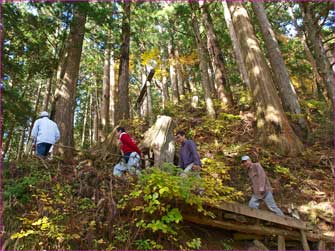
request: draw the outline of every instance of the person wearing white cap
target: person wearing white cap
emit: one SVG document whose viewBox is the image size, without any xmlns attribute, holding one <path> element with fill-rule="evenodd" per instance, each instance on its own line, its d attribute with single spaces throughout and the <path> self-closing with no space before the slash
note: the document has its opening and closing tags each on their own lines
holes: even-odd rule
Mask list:
<svg viewBox="0 0 335 251">
<path fill-rule="evenodd" d="M 261 200 L 264 200 L 265 203 L 270 210 L 278 215 L 283 216 L 283 212 L 278 208 L 272 194 L 272 188 L 265 172 L 260 163 L 252 163 L 252 162 L 249 156 L 246 155 L 241 158 L 242 165 L 248 169 L 248 174 L 251 181 L 252 182 L 253 194 L 249 202 L 249 207 L 258 209 Z"/>
<path fill-rule="evenodd" d="M 32 137 L 36 146 L 36 155 L 42 157 L 46 157 L 52 145 L 56 143 L 59 139 L 60 137 L 60 133 L 57 124 L 51 120 L 50 120 L 48 116 L 49 116 L 48 112 L 44 111 L 40 113 L 40 118 L 35 121 L 32 132 Z"/>
</svg>

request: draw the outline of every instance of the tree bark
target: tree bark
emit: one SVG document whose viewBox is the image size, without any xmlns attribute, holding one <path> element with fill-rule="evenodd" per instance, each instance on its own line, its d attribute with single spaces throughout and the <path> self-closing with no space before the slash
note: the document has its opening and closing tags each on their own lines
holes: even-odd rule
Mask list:
<svg viewBox="0 0 335 251">
<path fill-rule="evenodd" d="M 225 21 L 229 31 L 230 37 L 232 41 L 233 48 L 235 55 L 238 67 L 243 81 L 248 88 L 250 88 L 250 82 L 248 74 L 243 59 L 240 46 L 236 35 L 235 29 L 232 22 L 231 17 L 231 15 L 226 1 L 222 1 L 222 3 L 224 10 L 224 15 Z"/>
<path fill-rule="evenodd" d="M 246 10 L 241 3 L 235 2 L 229 2 L 228 4 L 232 17 L 233 23 L 240 46 L 247 70 L 250 81 L 251 89 L 255 104 L 256 111 L 258 132 L 259 132 L 261 141 L 275 147 L 285 153 L 293 155 L 301 151 L 303 146 L 299 139 L 292 129 L 284 112 L 273 82 L 270 70 L 262 53 L 257 39 L 255 35 Z"/>
<path fill-rule="evenodd" d="M 169 64 L 170 78 L 172 90 L 172 98 L 173 104 L 178 104 L 180 101 L 180 94 L 178 88 L 177 80 L 176 65 L 175 49 L 173 44 L 173 40 L 172 42 L 170 41 L 168 45 L 169 57 Z"/>
<path fill-rule="evenodd" d="M 13 134 L 15 125 L 15 123 L 12 123 L 12 124 L 9 130 L 8 131 L 7 138 L 4 146 L 2 150 L 2 156 L 4 156 L 5 157 L 9 149 L 10 143 L 12 139 Z"/>
<path fill-rule="evenodd" d="M 232 106 L 233 104 L 233 100 L 232 93 L 230 87 L 226 78 L 224 59 L 223 55 L 219 46 L 219 43 L 217 38 L 213 27 L 213 23 L 208 9 L 208 4 L 204 4 L 201 9 L 202 11 L 202 18 L 205 28 L 209 43 L 209 49 L 213 57 L 213 61 L 215 69 L 215 81 L 217 85 L 217 89 L 219 98 L 223 105 L 227 105 Z"/>
<path fill-rule="evenodd" d="M 115 71 L 114 56 L 112 50 L 110 52 L 109 74 L 110 88 L 110 93 L 109 98 L 110 96 L 109 107 L 109 113 L 110 127 L 113 128 L 114 128 L 115 124 L 115 109 L 116 99 L 117 95 L 116 90 L 115 76 L 114 69 Z"/>
<path fill-rule="evenodd" d="M 147 81 L 147 77 L 146 79 L 146 83 L 147 93 L 146 92 L 147 97 L 147 101 L 148 115 L 149 125 L 151 126 L 153 122 L 153 120 L 152 115 L 153 117 L 152 108 L 152 100 L 151 85 L 151 81 Z"/>
<path fill-rule="evenodd" d="M 19 145 L 18 147 L 16 160 L 19 161 L 21 158 L 23 150 L 25 135 L 25 129 L 27 128 L 22 128 L 22 130 L 20 138 Z"/>
<path fill-rule="evenodd" d="M 82 134 L 81 143 L 81 147 L 83 147 L 85 143 L 86 135 L 86 127 L 88 115 L 88 101 L 86 101 L 84 114 L 83 125 Z"/>
<path fill-rule="evenodd" d="M 179 53 L 178 49 L 175 49 L 176 68 L 177 77 L 177 81 L 178 89 L 180 95 L 185 95 L 184 80 L 182 70 L 182 66 L 179 59 Z"/>
<path fill-rule="evenodd" d="M 33 116 L 31 124 L 30 124 L 28 133 L 27 138 L 28 139 L 25 150 L 25 154 L 28 155 L 30 154 L 32 147 L 32 142 L 31 135 L 34 123 L 37 117 L 37 114 L 40 101 L 41 95 L 41 86 L 40 84 L 37 90 L 37 95 L 34 107 L 34 116 Z"/>
<path fill-rule="evenodd" d="M 55 120 L 60 129 L 60 146 L 55 147 L 54 151 L 62 156 L 64 160 L 70 160 L 73 156 L 73 149 L 68 147 L 74 147 L 73 131 L 74 121 L 75 100 L 76 94 L 76 88 L 78 77 L 84 35 L 85 31 L 86 13 L 75 8 L 74 13 L 73 20 L 71 24 L 67 52 L 67 64 L 64 70 L 63 84 L 61 86 L 58 90 L 56 96 L 58 96 L 56 103 Z M 62 146 L 67 146 L 66 148 Z"/>
<path fill-rule="evenodd" d="M 49 77 L 47 81 L 46 88 L 44 98 L 43 100 L 42 111 L 48 111 L 49 100 L 50 98 L 51 93 L 51 89 L 52 77 L 50 77 L 50 79 Z"/>
<path fill-rule="evenodd" d="M 331 103 L 334 104 L 333 95 L 333 71 L 325 52 L 320 35 L 319 30 L 320 32 L 320 28 L 314 20 L 313 16 L 314 14 L 312 9 L 310 3 L 306 2 L 302 2 L 298 5 L 300 5 L 303 17 L 303 28 L 305 32 L 307 39 L 307 43 L 309 47 L 314 54 L 315 59 L 317 64 L 317 69 L 325 84 L 325 88 L 327 92 L 328 97 Z"/>
<path fill-rule="evenodd" d="M 93 144 L 93 130 L 94 132 L 93 125 L 93 110 L 94 112 L 93 105 L 93 95 L 91 92 L 89 102 L 89 132 L 90 148 Z"/>
<path fill-rule="evenodd" d="M 119 95 L 117 109 L 117 116 L 116 125 L 119 120 L 125 119 L 129 119 L 130 115 L 129 112 L 130 108 L 129 103 L 129 84 L 128 86 L 129 78 L 129 61 L 130 39 L 130 13 L 131 2 L 126 0 L 123 4 L 124 14 L 122 22 L 122 34 L 121 55 L 118 81 Z"/>
<path fill-rule="evenodd" d="M 99 124 L 98 103 L 98 91 L 96 87 L 94 94 L 93 93 L 93 98 L 92 103 L 93 101 L 93 141 L 94 143 L 98 143 L 99 141 Z"/>
<path fill-rule="evenodd" d="M 144 95 L 142 100 L 143 100 L 139 107 L 139 112 L 140 116 L 147 117 L 148 117 L 148 100 L 146 95 Z M 141 82 L 142 80 L 142 85 L 141 90 L 146 85 L 146 81 L 147 77 L 144 70 L 142 70 L 141 79 L 142 77 Z"/>
<path fill-rule="evenodd" d="M 103 134 L 102 135 L 104 140 L 108 133 L 109 119 L 109 111 L 110 91 L 110 50 L 111 50 L 109 41 L 109 35 L 108 35 L 106 40 L 106 46 L 104 55 L 104 59 L 103 80 L 102 92 L 101 113 L 101 118 L 102 130 Z"/>
<path fill-rule="evenodd" d="M 284 110 L 285 111 L 297 116 L 297 120 L 293 118 L 293 122 L 295 122 L 299 125 L 300 129 L 298 133 L 301 137 L 306 138 L 308 131 L 308 127 L 306 121 L 301 113 L 301 109 L 296 92 L 292 83 L 283 58 L 274 32 L 268 19 L 265 10 L 264 6 L 262 2 L 252 2 L 252 7 L 255 13 L 258 20 L 265 43 L 269 57 L 270 62 L 276 86 L 277 86 Z"/>
<path fill-rule="evenodd" d="M 154 152 L 154 166 L 161 167 L 163 163 L 173 163 L 175 151 L 173 128 L 172 118 L 167 116 L 158 116 L 157 120 L 153 126 L 144 134 L 144 140 L 140 144 L 140 148 L 148 148 Z"/>
<path fill-rule="evenodd" d="M 163 74 L 162 81 L 162 98 L 163 108 L 166 108 L 167 104 L 169 100 L 169 93 L 168 88 L 167 77 L 164 75 Z"/>
<path fill-rule="evenodd" d="M 206 48 L 203 41 L 201 37 L 198 23 L 197 19 L 196 12 L 197 7 L 195 2 L 189 2 L 192 10 L 191 13 L 191 19 L 193 30 L 195 34 L 197 49 L 200 60 L 201 79 L 204 92 L 206 107 L 208 116 L 212 118 L 215 118 L 215 112 L 214 105 L 213 101 L 211 97 L 211 93 L 209 84 L 208 67 L 208 59 L 207 57 L 208 53 L 206 53 Z"/>
</svg>

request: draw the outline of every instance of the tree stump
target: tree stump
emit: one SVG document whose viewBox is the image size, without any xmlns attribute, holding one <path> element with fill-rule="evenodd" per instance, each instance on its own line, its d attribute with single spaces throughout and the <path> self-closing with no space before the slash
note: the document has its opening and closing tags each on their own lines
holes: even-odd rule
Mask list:
<svg viewBox="0 0 335 251">
<path fill-rule="evenodd" d="M 158 116 L 156 121 L 154 125 L 146 132 L 145 132 L 143 141 L 140 144 L 140 148 L 146 148 L 154 152 L 154 166 L 159 167 L 165 162 L 173 163 L 174 156 L 175 152 L 175 147 L 173 131 L 173 127 L 172 118 L 168 116 Z"/>
</svg>

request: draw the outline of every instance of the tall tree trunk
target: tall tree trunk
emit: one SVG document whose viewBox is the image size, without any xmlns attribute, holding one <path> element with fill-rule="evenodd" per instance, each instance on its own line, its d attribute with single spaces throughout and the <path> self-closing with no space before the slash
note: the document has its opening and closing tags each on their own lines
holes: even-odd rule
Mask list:
<svg viewBox="0 0 335 251">
<path fill-rule="evenodd" d="M 129 112 L 130 108 L 129 99 L 129 89 L 128 85 L 129 79 L 129 59 L 130 37 L 130 12 L 131 2 L 126 0 L 123 4 L 124 12 L 122 23 L 122 34 L 121 55 L 118 82 L 119 93 L 118 106 L 118 110 L 117 121 L 124 119 L 129 119 Z"/>
<path fill-rule="evenodd" d="M 147 81 L 147 86 L 146 84 L 147 90 L 147 101 L 148 113 L 149 125 L 151 126 L 153 122 L 152 117 L 153 116 L 152 111 L 152 100 L 151 85 L 150 81 Z"/>
<path fill-rule="evenodd" d="M 96 87 L 94 94 L 93 95 L 93 130 L 93 141 L 94 143 L 98 143 L 99 141 L 99 123 L 98 102 L 98 91 Z"/>
<path fill-rule="evenodd" d="M 109 71 L 110 75 L 109 74 L 110 85 L 110 89 L 109 114 L 110 124 L 110 128 L 114 128 L 115 124 L 115 107 L 117 94 L 116 93 L 115 72 L 114 74 L 115 67 L 114 60 L 114 55 L 111 49 L 110 61 L 109 65 L 110 67 Z"/>
<path fill-rule="evenodd" d="M 227 105 L 232 106 L 233 104 L 233 99 L 229 84 L 226 78 L 224 59 L 220 46 L 213 27 L 213 23 L 208 9 L 208 4 L 204 4 L 202 7 L 202 18 L 205 28 L 207 36 L 209 43 L 209 49 L 213 57 L 213 61 L 215 69 L 215 82 L 217 83 L 218 95 L 223 105 Z"/>
<path fill-rule="evenodd" d="M 174 46 L 173 41 L 170 41 L 168 45 L 169 59 L 169 67 L 170 77 L 172 92 L 172 98 L 173 104 L 176 104 L 180 102 L 180 94 L 178 88 L 177 79 L 176 64 L 175 50 Z"/>
<path fill-rule="evenodd" d="M 330 63 L 325 52 L 320 34 L 320 28 L 313 18 L 314 16 L 313 10 L 311 8 L 311 4 L 308 2 L 302 2 L 298 4 L 300 5 L 303 17 L 303 27 L 305 31 L 307 39 L 307 43 L 311 49 L 314 54 L 315 59 L 317 64 L 317 68 L 319 73 L 323 80 L 326 86 L 325 87 L 329 99 L 334 105 L 333 94 L 333 71 Z"/>
<path fill-rule="evenodd" d="M 168 90 L 167 77 L 164 75 L 163 74 L 162 81 L 162 98 L 163 108 L 166 108 L 167 104 L 169 100 L 169 94 Z"/>
<path fill-rule="evenodd" d="M 241 51 L 241 49 L 237 40 L 236 32 L 231 19 L 231 14 L 230 12 L 226 1 L 222 1 L 222 3 L 224 10 L 224 16 L 226 24 L 228 28 L 234 51 L 237 63 L 241 76 L 242 79 L 246 86 L 250 88 L 250 82 L 246 67 L 244 63 Z"/>
<path fill-rule="evenodd" d="M 48 111 L 49 100 L 50 98 L 51 93 L 51 89 L 52 77 L 49 77 L 47 81 L 44 97 L 43 101 L 42 110 L 43 111 Z"/>
<path fill-rule="evenodd" d="M 212 95 L 213 98 L 218 98 L 216 85 L 215 78 L 214 70 L 213 65 L 210 60 L 212 55 L 211 54 L 211 50 L 210 52 L 208 47 L 207 45 L 206 51 L 208 56 L 208 67 L 209 67 L 207 71 L 208 73 L 210 88 Z M 208 41 L 208 39 L 206 40 Z M 208 44 L 208 42 L 206 43 Z"/>
<path fill-rule="evenodd" d="M 246 10 L 241 3 L 235 2 L 229 2 L 228 4 L 232 17 L 233 23 L 240 46 L 243 58 L 246 64 L 246 68 L 249 75 L 250 82 L 256 110 L 257 120 L 257 125 L 261 140 L 266 143 L 281 150 L 283 153 L 296 154 L 302 150 L 302 144 L 292 129 L 284 112 L 278 95 L 273 82 L 270 70 L 263 55 Z"/>
<path fill-rule="evenodd" d="M 83 125 L 82 134 L 81 143 L 81 147 L 83 147 L 85 143 L 86 135 L 86 127 L 88 115 L 88 101 L 86 101 L 84 114 Z"/>
<path fill-rule="evenodd" d="M 93 95 L 91 92 L 89 102 L 89 137 L 90 147 L 92 147 L 93 143 L 93 130 L 94 132 L 93 123 L 93 116 L 94 118 L 93 113 L 94 110 L 93 105 Z"/>
<path fill-rule="evenodd" d="M 40 84 L 37 90 L 37 96 L 35 101 L 34 110 L 34 116 L 33 116 L 31 124 L 30 124 L 28 133 L 27 138 L 28 139 L 25 150 L 25 154 L 28 155 L 30 154 L 32 147 L 32 142 L 31 135 L 33 126 L 37 117 L 37 114 L 40 101 L 41 95 L 41 91 L 42 89 Z"/>
<path fill-rule="evenodd" d="M 179 57 L 180 57 L 178 49 L 175 49 L 176 67 L 177 76 L 177 80 L 178 90 L 180 95 L 185 95 L 184 81 L 182 71 L 182 64 L 180 62 Z"/>
<path fill-rule="evenodd" d="M 19 161 L 21 158 L 23 150 L 25 135 L 25 129 L 27 128 L 22 128 L 22 130 L 20 138 L 19 145 L 18 147 L 16 160 Z"/>
<path fill-rule="evenodd" d="M 2 156 L 5 157 L 9 149 L 10 143 L 12 139 L 13 134 L 15 126 L 15 123 L 12 123 L 11 127 L 9 128 L 6 141 L 4 146 L 2 150 Z"/>
<path fill-rule="evenodd" d="M 142 100 L 143 100 L 139 107 L 139 112 L 140 116 L 147 118 L 148 116 L 148 102 L 147 95 L 145 95 Z M 142 69 L 141 80 L 142 85 L 141 89 L 145 86 L 147 77 L 145 72 L 144 69 Z"/>
<path fill-rule="evenodd" d="M 197 7 L 195 2 L 189 2 L 192 10 L 191 17 L 192 26 L 195 34 L 198 54 L 200 59 L 201 80 L 204 91 L 205 100 L 208 117 L 215 118 L 215 111 L 213 101 L 211 97 L 211 93 L 209 84 L 208 67 L 208 59 L 207 57 L 208 53 L 206 53 L 206 48 L 203 41 L 201 37 L 198 23 L 196 13 Z"/>
<path fill-rule="evenodd" d="M 74 143 L 73 134 L 75 102 L 76 92 L 76 88 L 78 77 L 84 35 L 85 31 L 86 13 L 80 10 L 75 7 L 72 23 L 71 24 L 69 38 L 67 52 L 67 60 L 66 68 L 64 68 L 64 74 L 63 83 L 57 92 L 56 96 L 57 96 L 55 116 L 55 121 L 58 125 L 60 129 L 60 146 L 54 148 L 55 152 L 61 155 L 66 160 L 72 159 L 73 155 L 73 149 L 67 147 L 74 147 Z M 67 146 L 66 148 L 62 146 Z"/>
<path fill-rule="evenodd" d="M 102 129 L 103 135 L 102 133 L 103 141 L 107 135 L 108 131 L 109 121 L 109 111 L 110 91 L 110 43 L 108 42 L 109 38 L 109 36 L 107 36 L 106 43 L 108 43 L 106 46 L 104 56 L 104 60 L 103 81 L 102 92 L 101 113 L 101 119 Z"/>
<path fill-rule="evenodd" d="M 306 138 L 308 131 L 308 127 L 306 121 L 301 113 L 301 109 L 296 92 L 292 83 L 283 58 L 274 32 L 268 19 L 266 15 L 264 7 L 262 2 L 252 2 L 252 7 L 255 13 L 258 20 L 268 53 L 271 66 L 275 83 L 278 88 L 284 111 L 292 114 L 298 116 L 296 121 L 292 120 L 295 124 L 297 123 L 300 128 L 299 133 L 298 133 L 301 137 Z"/>
<path fill-rule="evenodd" d="M 317 91 L 320 84 L 320 82 L 322 86 L 326 86 L 325 85 L 317 69 L 316 63 L 314 58 L 307 44 L 306 40 L 307 40 L 305 35 L 301 28 L 298 24 L 296 19 L 293 13 L 293 10 L 290 4 L 287 5 L 288 9 L 288 12 L 289 14 L 292 19 L 294 26 L 298 33 L 298 35 L 300 38 L 303 44 L 304 50 L 306 54 L 307 60 L 310 62 L 314 76 L 315 84 L 315 88 L 313 88 Z M 327 96 L 324 96 L 325 99 L 327 99 Z"/>
</svg>

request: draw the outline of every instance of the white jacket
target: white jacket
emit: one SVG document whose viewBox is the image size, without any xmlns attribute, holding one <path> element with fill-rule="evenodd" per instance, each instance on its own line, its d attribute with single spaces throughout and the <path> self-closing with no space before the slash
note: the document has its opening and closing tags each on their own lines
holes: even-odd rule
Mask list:
<svg viewBox="0 0 335 251">
<path fill-rule="evenodd" d="M 51 120 L 47 117 L 43 117 L 41 118 L 36 120 L 32 131 L 32 136 L 37 144 L 41 143 L 45 143 L 54 144 L 58 141 L 60 137 L 60 133 L 57 124 Z"/>
</svg>

